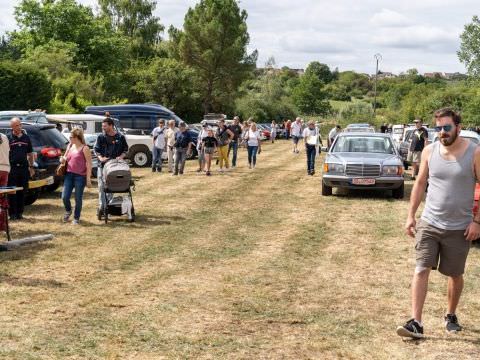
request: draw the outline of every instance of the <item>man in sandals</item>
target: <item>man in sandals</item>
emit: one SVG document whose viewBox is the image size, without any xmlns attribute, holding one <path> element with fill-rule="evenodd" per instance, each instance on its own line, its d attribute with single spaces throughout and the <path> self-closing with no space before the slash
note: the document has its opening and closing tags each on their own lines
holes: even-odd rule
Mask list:
<svg viewBox="0 0 480 360">
<path fill-rule="evenodd" d="M 405 227 L 407 235 L 415 238 L 416 266 L 412 282 L 412 318 L 405 325 L 397 327 L 397 334 L 403 337 L 424 338 L 424 330 L 422 322 L 422 312 L 427 293 L 429 275 L 432 269 L 438 269 L 440 273 L 448 277 L 447 293 L 448 305 L 444 320 L 446 331 L 454 334 L 462 329 L 458 321 L 456 311 L 464 285 L 463 275 L 466 261 L 472 241 L 480 237 L 480 213 L 474 217 L 472 212 L 476 179 L 480 179 L 480 148 L 467 139 L 460 137 L 461 123 L 460 115 L 448 108 L 435 111 L 435 128 L 440 140 L 428 146 L 423 150 L 419 174 L 412 191 L 408 216 Z M 424 195 L 428 180 L 429 187 L 424 210 L 417 225 L 415 215 Z"/>
</svg>

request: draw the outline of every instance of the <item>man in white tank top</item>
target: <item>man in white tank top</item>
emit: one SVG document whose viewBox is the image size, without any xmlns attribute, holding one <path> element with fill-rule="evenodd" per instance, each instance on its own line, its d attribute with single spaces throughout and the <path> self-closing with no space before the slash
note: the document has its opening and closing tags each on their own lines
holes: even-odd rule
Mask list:
<svg viewBox="0 0 480 360">
<path fill-rule="evenodd" d="M 440 140 L 428 146 L 423 150 L 419 174 L 411 194 L 410 207 L 405 227 L 406 232 L 410 237 L 415 238 L 416 266 L 412 282 L 412 318 L 405 325 L 397 327 L 397 334 L 403 337 L 420 338 L 424 336 L 422 321 L 423 308 L 427 293 L 429 275 L 432 269 L 438 269 L 440 273 L 448 277 L 447 295 L 448 303 L 445 318 L 445 327 L 447 332 L 454 333 L 462 329 L 455 314 L 464 285 L 463 274 L 471 242 L 480 237 L 480 213 L 473 217 L 474 195 L 476 180 L 480 178 L 480 148 L 468 140 L 459 136 L 461 128 L 461 116 L 447 107 L 435 112 L 435 128 Z M 429 187 L 424 210 L 418 225 L 415 216 L 426 190 L 427 179 Z"/>
</svg>

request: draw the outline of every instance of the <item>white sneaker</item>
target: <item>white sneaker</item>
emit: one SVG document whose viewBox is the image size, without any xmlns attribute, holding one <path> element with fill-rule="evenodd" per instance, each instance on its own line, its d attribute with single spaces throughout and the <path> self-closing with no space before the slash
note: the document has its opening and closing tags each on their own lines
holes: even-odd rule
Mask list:
<svg viewBox="0 0 480 360">
<path fill-rule="evenodd" d="M 223 168 L 221 168 L 217 170 L 218 172 L 223 173 L 224 172 Z"/>
<path fill-rule="evenodd" d="M 75 219 L 72 221 L 72 225 L 79 225 L 80 224 L 79 220 Z"/>
</svg>

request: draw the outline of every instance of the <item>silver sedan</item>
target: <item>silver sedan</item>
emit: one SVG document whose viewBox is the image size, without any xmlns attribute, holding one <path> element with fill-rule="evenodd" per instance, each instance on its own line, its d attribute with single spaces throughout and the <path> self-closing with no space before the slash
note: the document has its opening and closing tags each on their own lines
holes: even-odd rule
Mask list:
<svg viewBox="0 0 480 360">
<path fill-rule="evenodd" d="M 322 195 L 327 196 L 332 195 L 332 188 L 387 190 L 392 190 L 393 197 L 400 199 L 404 197 L 404 191 L 403 162 L 397 151 L 389 134 L 373 133 L 350 133 L 346 132 L 338 135 L 326 157 L 323 170 Z"/>
</svg>

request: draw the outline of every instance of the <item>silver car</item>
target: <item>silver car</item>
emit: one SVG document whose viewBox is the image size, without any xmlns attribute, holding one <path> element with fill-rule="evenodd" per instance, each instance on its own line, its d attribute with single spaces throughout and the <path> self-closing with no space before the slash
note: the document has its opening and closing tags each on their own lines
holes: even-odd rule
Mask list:
<svg viewBox="0 0 480 360">
<path fill-rule="evenodd" d="M 403 163 L 391 138 L 390 134 L 374 133 L 340 133 L 326 156 L 323 172 L 322 189 L 322 195 L 331 196 L 333 188 L 392 190 L 393 197 L 399 199 L 404 198 L 404 190 Z"/>
</svg>

